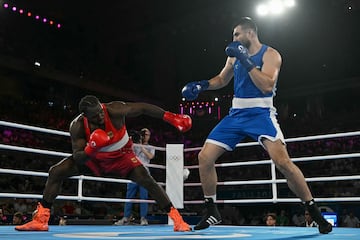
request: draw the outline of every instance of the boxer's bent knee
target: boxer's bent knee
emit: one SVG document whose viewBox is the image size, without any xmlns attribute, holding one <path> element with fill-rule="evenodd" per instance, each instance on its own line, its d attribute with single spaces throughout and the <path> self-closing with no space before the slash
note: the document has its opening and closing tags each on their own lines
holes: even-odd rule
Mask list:
<svg viewBox="0 0 360 240">
<path fill-rule="evenodd" d="M 158 191 L 159 187 L 159 186 L 154 179 L 142 165 L 133 169 L 129 176 L 129 179 L 135 182 L 143 187 L 149 191 L 149 193 L 155 192 Z"/>
<path fill-rule="evenodd" d="M 58 163 L 50 167 L 49 172 L 48 170 L 49 176 L 49 178 L 54 179 L 62 179 L 71 176 L 73 176 L 76 171 L 76 167 L 75 163 L 71 157 L 71 156 L 62 160 Z"/>
</svg>

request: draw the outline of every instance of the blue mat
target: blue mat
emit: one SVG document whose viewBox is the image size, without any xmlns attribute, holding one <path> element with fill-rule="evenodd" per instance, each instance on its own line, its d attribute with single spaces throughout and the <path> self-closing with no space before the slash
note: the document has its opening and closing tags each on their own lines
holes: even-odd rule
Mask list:
<svg viewBox="0 0 360 240">
<path fill-rule="evenodd" d="M 14 226 L 0 226 L 0 239 L 13 240 L 46 240 L 52 239 L 59 240 L 99 239 L 105 240 L 109 239 L 135 239 L 139 240 L 154 239 L 222 239 L 226 240 L 241 239 L 266 240 L 275 240 L 297 239 L 295 240 L 308 239 L 351 240 L 360 240 L 360 229 L 352 228 L 334 228 L 330 234 L 319 234 L 317 228 L 295 227 L 270 227 L 236 226 L 225 226 L 223 225 L 213 226 L 206 230 L 190 232 L 173 232 L 172 226 L 167 225 L 129 226 L 112 226 L 84 225 L 70 225 L 68 226 L 50 226 L 49 232 L 20 232 L 14 230 Z"/>
</svg>

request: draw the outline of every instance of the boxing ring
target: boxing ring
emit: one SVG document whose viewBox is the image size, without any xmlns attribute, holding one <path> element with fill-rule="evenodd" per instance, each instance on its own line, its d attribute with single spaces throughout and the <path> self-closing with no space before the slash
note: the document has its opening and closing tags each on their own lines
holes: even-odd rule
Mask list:
<svg viewBox="0 0 360 240">
<path fill-rule="evenodd" d="M 172 227 L 166 224 L 151 224 L 147 226 L 130 225 L 124 226 L 71 225 L 63 226 L 51 225 L 49 232 L 18 232 L 14 230 L 14 226 L 0 226 L 0 239 L 102 239 L 217 239 L 221 238 L 228 239 L 360 239 L 360 229 L 350 228 L 334 227 L 332 233 L 325 235 L 319 234 L 317 228 L 295 227 L 238 226 L 224 225 L 212 226 L 208 229 L 194 232 L 173 232 Z M 254 186 L 265 184 L 269 185 L 271 190 L 271 197 L 247 199 L 234 198 L 230 199 L 221 199 L 216 202 L 220 204 L 238 204 L 289 203 L 300 203 L 300 199 L 293 197 L 280 197 L 278 191 L 280 185 L 286 184 L 286 180 L 277 175 L 275 165 L 270 160 L 260 160 L 223 163 L 216 164 L 217 169 L 225 169 L 229 167 L 239 167 L 260 165 L 269 166 L 270 177 L 265 179 L 232 181 L 218 181 L 218 188 L 225 186 L 250 185 Z M 56 199 L 79 201 L 112 202 L 145 202 L 154 203 L 153 200 L 96 197 L 85 196 L 83 192 L 83 185 L 85 181 L 107 182 L 123 184 L 130 182 L 129 180 L 113 178 L 105 178 L 79 175 L 71 178 L 77 181 L 77 195 L 59 195 Z M 331 155 L 300 157 L 291 158 L 295 162 L 305 162 L 328 161 L 340 159 L 351 159 L 360 157 L 360 152 L 355 152 Z M 0 144 L 1 151 L 7 151 L 26 152 L 32 154 L 40 154 L 59 157 L 69 156 L 69 153 L 38 149 L 4 144 Z M 293 138 L 286 139 L 287 143 L 341 138 L 356 137 L 360 136 L 360 131 Z M 16 128 L 39 132 L 46 134 L 58 135 L 67 137 L 70 133 L 61 131 L 30 126 L 22 124 L 0 121 L 0 126 L 7 128 Z M 318 182 L 349 181 L 360 180 L 360 175 L 356 175 L 322 177 L 306 177 L 307 183 Z M 44 177 L 48 176 L 47 172 L 43 172 L 0 168 L 0 174 Z M 327 197 L 315 198 L 318 203 L 335 202 L 360 202 L 360 196 Z M 42 199 L 41 193 L 33 194 L 4 192 L 1 189 L 0 198 L 11 198 Z M 191 205 L 202 204 L 203 200 L 199 199 L 183 200 L 184 205 Z M 238 143 L 237 148 L 256 146 L 260 145 L 256 142 Z M 200 183 L 184 181 L 183 186 L 187 188 L 200 187 Z M 166 170 L 165 165 L 149 164 L 149 167 Z M 182 154 L 200 150 L 200 148 L 185 148 Z M 182 166 L 193 172 L 197 170 L 197 165 Z M 158 151 L 166 152 L 168 148 L 154 147 Z M 160 182 L 163 187 L 167 183 Z"/>
<path fill-rule="evenodd" d="M 295 239 L 300 240 L 317 239 L 321 240 L 325 239 L 334 240 L 358 240 L 360 235 L 359 230 L 352 228 L 335 228 L 330 234 L 324 235 L 319 234 L 316 228 L 296 227 L 262 227 L 240 226 L 220 226 L 222 225 L 212 226 L 206 230 L 191 232 L 173 232 L 171 227 L 166 225 L 150 225 L 146 226 L 50 226 L 49 232 L 18 232 L 13 229 L 13 226 L 0 226 L 0 235 L 1 239 L 6 239 L 21 240 L 25 239 L 30 240 L 47 240 L 51 239 L 64 240 L 97 239 L 105 240 L 108 239 L 134 240 L 143 239 L 145 240 L 150 239 L 154 240 L 165 239 L 220 239 L 233 240 L 237 239 L 266 240 L 288 240 Z"/>
</svg>

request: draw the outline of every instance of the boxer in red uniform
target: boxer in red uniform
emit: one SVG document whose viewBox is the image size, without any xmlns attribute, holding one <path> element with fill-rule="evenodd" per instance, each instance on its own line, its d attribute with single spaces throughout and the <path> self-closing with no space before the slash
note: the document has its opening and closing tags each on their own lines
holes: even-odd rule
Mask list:
<svg viewBox="0 0 360 240">
<path fill-rule="evenodd" d="M 174 223 L 174 231 L 191 231 L 191 227 L 183 220 L 177 209 L 172 206 L 172 204 L 164 190 L 158 185 L 141 163 L 132 150 L 133 143 L 127 132 L 125 122 L 125 117 L 135 117 L 141 115 L 147 115 L 156 118 L 160 118 L 174 126 L 181 132 L 186 132 L 191 128 L 192 122 L 190 116 L 168 112 L 157 106 L 145 103 L 128 103 L 117 101 L 106 103 L 100 103 L 97 97 L 89 95 L 82 98 L 79 104 L 79 111 L 82 113 L 76 117 L 70 124 L 70 133 L 73 151 L 72 155 L 64 159 L 50 168 L 42 199 L 39 203 L 31 221 L 23 225 L 16 226 L 15 229 L 21 231 L 48 231 L 48 223 L 50 216 L 50 210 L 53 203 L 60 190 L 63 180 L 71 176 L 82 174 L 85 166 L 98 176 L 119 176 L 127 178 L 137 183 L 147 189 L 149 193 L 156 201 L 161 209 L 165 210 Z"/>
</svg>

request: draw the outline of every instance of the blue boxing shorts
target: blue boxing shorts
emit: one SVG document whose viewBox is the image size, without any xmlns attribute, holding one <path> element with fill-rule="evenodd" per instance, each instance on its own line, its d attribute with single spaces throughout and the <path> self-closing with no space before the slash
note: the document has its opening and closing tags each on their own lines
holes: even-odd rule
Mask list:
<svg viewBox="0 0 360 240">
<path fill-rule="evenodd" d="M 211 143 L 224 148 L 229 151 L 232 151 L 236 146 L 239 143 L 247 136 L 248 136 L 259 142 L 264 147 L 262 141 L 263 137 L 272 141 L 281 140 L 285 144 L 284 137 L 276 118 L 276 112 L 275 108 L 256 108 L 238 109 L 231 108 L 229 114 L 220 121 L 210 133 L 205 142 Z"/>
</svg>

